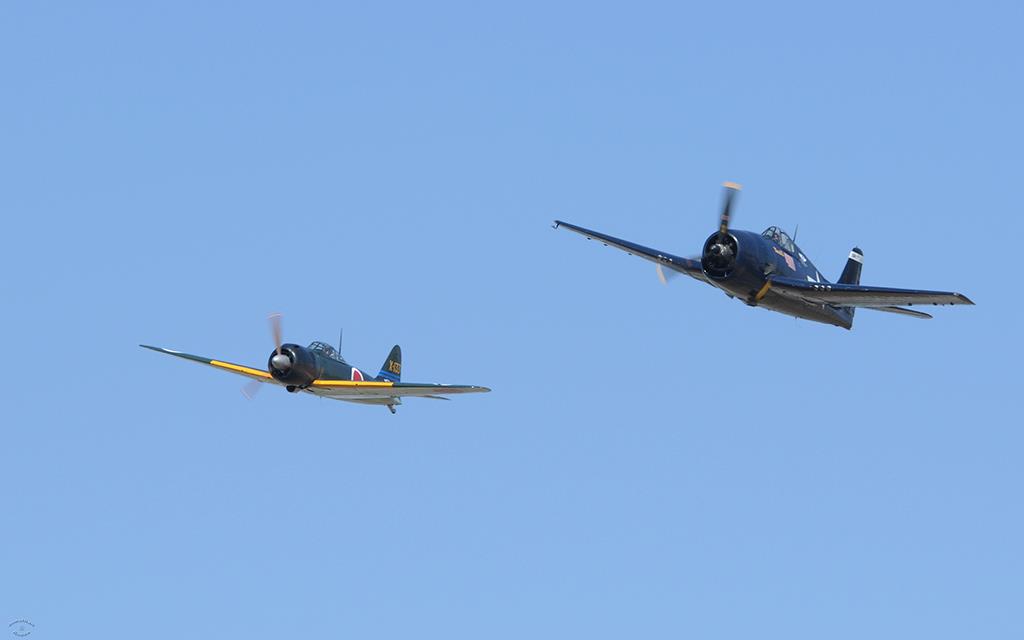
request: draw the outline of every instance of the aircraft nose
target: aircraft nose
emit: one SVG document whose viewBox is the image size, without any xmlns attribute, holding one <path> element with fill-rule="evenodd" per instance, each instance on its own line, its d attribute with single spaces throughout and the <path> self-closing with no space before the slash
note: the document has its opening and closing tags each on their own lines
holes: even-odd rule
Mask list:
<svg viewBox="0 0 1024 640">
<path fill-rule="evenodd" d="M 713 256 L 718 257 L 730 257 L 732 254 L 731 248 L 726 245 L 719 243 L 717 243 L 710 247 L 710 252 Z"/>
<path fill-rule="evenodd" d="M 285 371 L 289 369 L 292 363 L 288 355 L 282 353 L 273 356 L 271 359 L 271 363 L 274 368 L 280 371 Z"/>
</svg>

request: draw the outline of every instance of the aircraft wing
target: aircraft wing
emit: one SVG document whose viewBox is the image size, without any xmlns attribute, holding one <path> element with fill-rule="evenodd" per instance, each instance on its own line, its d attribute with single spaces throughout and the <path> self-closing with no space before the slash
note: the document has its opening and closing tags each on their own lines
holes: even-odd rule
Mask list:
<svg viewBox="0 0 1024 640">
<path fill-rule="evenodd" d="M 863 307 L 899 313 L 906 313 L 910 310 L 894 310 L 895 305 L 974 305 L 972 301 L 961 293 L 921 290 L 902 289 L 846 284 L 809 282 L 791 278 L 774 276 L 769 278 L 771 290 L 777 294 L 810 302 L 839 306 Z"/>
<path fill-rule="evenodd" d="M 168 349 L 146 345 L 138 345 L 144 348 L 158 352 L 171 355 L 203 364 L 263 382 L 277 384 L 281 384 L 273 378 L 268 371 L 228 362 L 194 355 Z"/>
<path fill-rule="evenodd" d="M 554 223 L 555 228 L 564 228 L 581 235 L 591 240 L 596 240 L 607 246 L 611 246 L 654 263 L 658 265 L 706 282 L 701 265 L 699 260 L 677 256 L 655 249 L 617 238 L 568 223 L 557 220 Z"/>
<path fill-rule="evenodd" d="M 490 388 L 471 385 L 456 385 L 433 383 L 420 383 L 376 381 L 316 380 L 305 390 L 319 396 L 341 399 L 355 399 L 421 397 L 440 399 L 445 395 L 489 392 Z"/>
</svg>

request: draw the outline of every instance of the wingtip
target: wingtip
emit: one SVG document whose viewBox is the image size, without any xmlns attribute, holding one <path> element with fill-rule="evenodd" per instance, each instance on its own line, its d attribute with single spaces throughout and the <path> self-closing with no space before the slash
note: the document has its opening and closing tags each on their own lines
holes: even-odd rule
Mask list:
<svg viewBox="0 0 1024 640">
<path fill-rule="evenodd" d="M 723 187 L 736 191 L 742 191 L 742 185 L 738 183 L 730 181 L 727 181 L 722 184 Z"/>
<path fill-rule="evenodd" d="M 554 220 L 552 226 L 553 229 L 557 229 L 563 224 L 564 224 L 562 221 L 558 220 Z"/>
<path fill-rule="evenodd" d="M 155 346 L 150 345 L 140 344 L 140 347 L 160 353 L 172 354 L 173 355 L 178 355 L 179 352 L 174 351 L 166 348 Z"/>
</svg>

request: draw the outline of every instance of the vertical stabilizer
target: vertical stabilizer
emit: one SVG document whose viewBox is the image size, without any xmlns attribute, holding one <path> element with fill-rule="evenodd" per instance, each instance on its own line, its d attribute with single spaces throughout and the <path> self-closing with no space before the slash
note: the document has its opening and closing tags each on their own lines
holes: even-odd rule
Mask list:
<svg viewBox="0 0 1024 640">
<path fill-rule="evenodd" d="M 844 269 L 838 281 L 841 284 L 859 284 L 863 262 L 863 253 L 859 248 L 855 247 L 851 251 Z"/>
<path fill-rule="evenodd" d="M 861 274 L 863 263 L 863 253 L 859 248 L 854 247 L 848 256 L 848 260 L 838 281 L 841 284 L 851 284 L 856 285 L 860 283 Z M 849 318 L 852 326 L 853 317 L 856 311 L 856 307 L 843 307 L 842 310 L 849 314 Z"/>
<path fill-rule="evenodd" d="M 401 350 L 399 345 L 395 345 L 392 349 L 382 367 L 377 377 L 377 380 L 396 382 L 400 382 L 401 372 Z"/>
</svg>

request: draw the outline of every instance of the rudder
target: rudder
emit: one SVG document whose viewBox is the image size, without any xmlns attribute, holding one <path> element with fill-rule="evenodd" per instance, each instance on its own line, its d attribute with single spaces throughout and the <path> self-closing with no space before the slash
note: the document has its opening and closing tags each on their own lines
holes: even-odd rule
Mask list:
<svg viewBox="0 0 1024 640">
<path fill-rule="evenodd" d="M 384 363 L 376 379 L 393 382 L 399 382 L 401 375 L 401 350 L 399 345 L 395 345 L 392 349 Z"/>
</svg>

